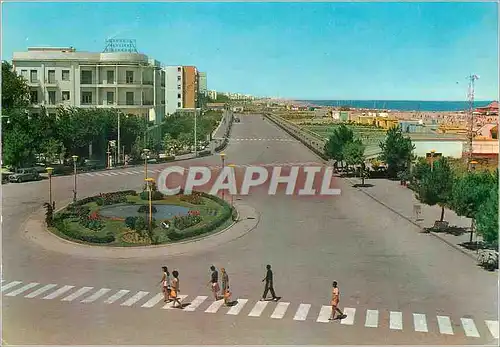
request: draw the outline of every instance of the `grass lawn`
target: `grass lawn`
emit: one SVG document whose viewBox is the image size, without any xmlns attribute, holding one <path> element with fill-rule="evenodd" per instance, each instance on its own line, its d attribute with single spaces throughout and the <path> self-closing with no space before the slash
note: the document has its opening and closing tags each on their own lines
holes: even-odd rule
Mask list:
<svg viewBox="0 0 500 347">
<path fill-rule="evenodd" d="M 386 131 L 374 127 L 357 125 L 346 125 L 354 132 L 354 136 L 362 140 L 364 144 L 368 147 L 378 147 L 379 143 L 384 140 L 385 135 Z M 316 133 L 323 137 L 323 138 L 328 139 L 333 133 L 336 128 L 340 126 L 340 124 L 330 124 L 326 125 L 305 125 L 300 127 Z"/>
<path fill-rule="evenodd" d="M 182 201 L 179 196 L 167 196 L 163 198 L 165 199 L 153 201 L 151 205 L 173 205 L 185 207 L 194 210 L 199 211 L 202 221 L 191 227 L 181 230 L 170 228 L 165 230 L 161 225 L 162 219 L 156 219 L 154 213 L 153 216 L 157 225 L 153 230 L 154 235 L 158 237 L 159 244 L 173 242 L 168 237 L 168 233 L 173 230 L 181 233 L 191 231 L 199 228 L 220 218 L 224 207 L 215 201 L 205 197 L 201 197 L 203 204 L 193 204 L 186 201 Z M 141 238 L 137 232 L 128 228 L 122 219 L 113 219 L 101 217 L 105 225 L 102 230 L 96 231 L 87 228 L 80 224 L 78 218 L 69 218 L 64 221 L 67 228 L 81 235 L 90 236 L 104 236 L 111 231 L 115 237 L 115 241 L 110 243 L 102 244 L 92 243 L 93 245 L 104 246 L 110 246 L 129 247 L 133 246 L 150 245 L 149 238 Z M 141 205 L 149 206 L 149 201 L 140 199 L 140 195 L 134 196 L 128 195 L 127 202 L 136 205 L 138 210 Z M 210 234 L 218 232 L 229 226 L 232 222 L 232 218 L 228 218 L 222 225 L 215 229 L 189 239 L 204 237 Z M 61 237 L 81 243 L 87 243 L 80 240 L 74 240 L 55 228 L 50 228 L 51 231 Z M 91 202 L 84 205 L 91 209 L 91 213 L 100 210 L 101 207 L 95 202 Z M 143 213 L 144 218 L 148 221 L 148 213 Z M 180 241 L 182 242 L 188 240 L 187 238 Z M 216 211 L 216 216 L 212 213 Z"/>
</svg>

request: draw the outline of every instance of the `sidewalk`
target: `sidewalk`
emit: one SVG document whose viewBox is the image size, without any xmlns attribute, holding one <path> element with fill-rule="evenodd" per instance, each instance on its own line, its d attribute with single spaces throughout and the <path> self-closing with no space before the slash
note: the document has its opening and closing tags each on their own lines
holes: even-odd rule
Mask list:
<svg viewBox="0 0 500 347">
<path fill-rule="evenodd" d="M 440 206 L 429 206 L 421 203 L 416 199 L 413 190 L 401 185 L 399 181 L 392 181 L 385 179 L 366 179 L 364 184 L 374 185 L 370 187 L 358 187 L 357 189 L 363 192 L 389 209 L 421 228 L 429 228 L 433 226 L 435 221 L 440 220 L 441 210 Z M 465 228 L 465 233 L 459 234 L 454 234 L 443 232 L 431 232 L 431 234 L 467 255 L 477 260 L 477 252 L 469 250 L 459 245 L 470 240 L 470 233 L 471 219 L 465 217 L 457 216 L 455 212 L 445 208 L 444 221 L 448 222 L 450 227 L 454 226 Z M 361 184 L 361 180 L 357 178 L 344 178 L 353 184 Z M 416 205 L 420 206 L 421 211 L 418 219 L 414 209 Z M 477 241 L 478 237 L 474 233 L 473 241 Z"/>
</svg>

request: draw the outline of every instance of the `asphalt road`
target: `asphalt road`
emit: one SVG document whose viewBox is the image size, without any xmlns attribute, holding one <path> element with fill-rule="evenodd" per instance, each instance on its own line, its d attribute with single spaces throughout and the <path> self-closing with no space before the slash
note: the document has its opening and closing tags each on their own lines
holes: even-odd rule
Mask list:
<svg viewBox="0 0 500 347">
<path fill-rule="evenodd" d="M 48 199 L 48 181 L 3 185 L 2 198 L 3 286 L 14 281 L 23 282 L 2 290 L 3 338 L 8 344 L 432 344 L 497 344 L 485 320 L 498 321 L 498 277 L 479 268 L 465 255 L 428 235 L 421 234 L 417 228 L 341 180 L 334 183 L 342 189 L 342 195 L 321 198 L 278 195 L 271 197 L 262 189 L 240 199 L 260 212 L 260 222 L 256 229 L 243 237 L 206 252 L 172 257 L 165 253 L 165 259 L 121 260 L 84 259 L 46 251 L 22 237 L 24 221 Z M 317 157 L 282 131 L 259 116 L 241 116 L 241 122 L 234 125 L 229 146 L 226 150 L 226 162 L 239 165 L 252 164 L 320 162 Z M 101 192 L 141 188 L 144 177 L 138 168 L 117 170 L 113 175 L 79 175 L 79 196 L 89 196 Z M 183 302 L 192 304 L 189 310 L 163 310 L 163 303 L 152 300 L 159 291 L 160 266 L 165 265 L 180 272 L 181 294 L 189 296 Z M 239 302 L 236 307 L 214 309 L 207 284 L 211 264 L 228 269 L 233 298 Z M 321 323 L 330 301 L 331 283 L 337 279 L 341 292 L 340 306 L 349 315 L 346 320 Z M 262 292 L 266 264 L 273 264 L 276 293 L 283 298 L 278 303 L 257 304 Z M 60 207 L 71 199 L 72 177 L 53 178 L 53 194 Z M 213 157 L 184 161 L 183 165 L 220 165 L 220 157 Z M 46 291 L 30 298 L 29 294 L 49 284 L 56 285 Z M 39 284 L 17 294 L 11 292 L 32 282 Z M 155 171 L 166 165 L 151 165 L 150 170 Z M 125 295 L 118 299 L 116 293 L 121 291 Z"/>
</svg>

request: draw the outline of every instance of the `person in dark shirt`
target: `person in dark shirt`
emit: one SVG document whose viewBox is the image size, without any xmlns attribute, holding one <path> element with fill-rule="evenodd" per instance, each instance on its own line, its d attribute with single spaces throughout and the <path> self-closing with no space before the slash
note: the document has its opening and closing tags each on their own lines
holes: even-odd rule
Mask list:
<svg viewBox="0 0 500 347">
<path fill-rule="evenodd" d="M 217 301 L 219 298 L 218 292 L 220 290 L 218 282 L 218 272 L 215 267 L 215 266 L 212 265 L 210 268 L 211 272 L 212 271 L 211 275 L 211 279 L 209 282 L 209 284 L 211 287 L 212 292 L 214 296 L 215 301 Z"/>
<path fill-rule="evenodd" d="M 261 301 L 265 301 L 267 296 L 268 291 L 270 291 L 273 299 L 275 301 L 279 300 L 275 293 L 273 285 L 273 273 L 271 269 L 271 265 L 267 265 L 266 268 L 267 268 L 267 272 L 265 278 L 261 281 L 264 282 L 265 280 L 265 287 L 263 295 Z"/>
</svg>

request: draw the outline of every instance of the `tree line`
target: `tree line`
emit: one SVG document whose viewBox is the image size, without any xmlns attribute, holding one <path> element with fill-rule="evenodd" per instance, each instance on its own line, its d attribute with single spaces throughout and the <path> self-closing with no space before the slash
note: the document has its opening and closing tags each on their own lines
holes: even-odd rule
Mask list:
<svg viewBox="0 0 500 347">
<path fill-rule="evenodd" d="M 473 228 L 471 228 L 471 243 L 474 230 L 481 236 L 488 247 L 498 248 L 498 168 L 494 174 L 487 170 L 466 172 L 457 172 L 451 167 L 449 158 L 433 158 L 433 162 L 420 157 L 414 166 L 413 164 L 417 159 L 413 153 L 415 147 L 412 143 L 410 138 L 403 134 L 401 127 L 395 127 L 388 130 L 384 141 L 379 144 L 381 153 L 378 159 L 384 162 L 387 166 L 386 176 L 391 179 L 398 178 L 402 181 L 408 181 L 418 200 L 425 204 L 432 206 L 437 205 L 441 207 L 440 223 L 444 221 L 445 208 L 451 209 L 458 215 L 472 219 Z M 327 157 L 336 161 L 336 163 L 361 166 L 361 174 L 364 183 L 366 159 L 364 153 L 365 147 L 360 139 L 356 139 L 351 128 L 342 125 L 336 128 L 325 144 L 324 151 Z"/>
</svg>

